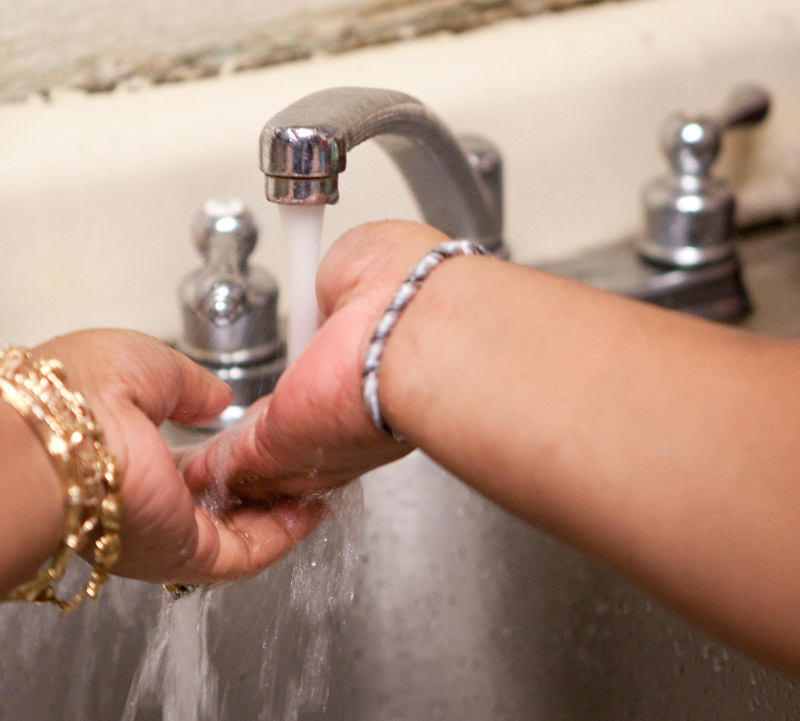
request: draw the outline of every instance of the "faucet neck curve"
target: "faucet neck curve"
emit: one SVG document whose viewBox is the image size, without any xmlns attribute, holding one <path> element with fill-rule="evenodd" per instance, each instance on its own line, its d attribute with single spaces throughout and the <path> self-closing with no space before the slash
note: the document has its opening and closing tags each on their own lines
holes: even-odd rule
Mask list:
<svg viewBox="0 0 800 721">
<path fill-rule="evenodd" d="M 260 139 L 260 166 L 266 177 L 266 192 L 268 200 L 284 204 L 316 204 L 335 203 L 338 199 L 338 174 L 345 169 L 348 150 L 373 137 L 391 156 L 411 188 L 426 221 L 452 237 L 476 240 L 495 253 L 502 247 L 502 211 L 499 154 L 494 150 L 495 164 L 490 175 L 482 174 L 479 162 L 472 158 L 474 147 L 466 147 L 454 137 L 443 123 L 415 98 L 397 91 L 365 88 L 332 88 L 306 96 L 275 115 L 263 128 Z"/>
</svg>

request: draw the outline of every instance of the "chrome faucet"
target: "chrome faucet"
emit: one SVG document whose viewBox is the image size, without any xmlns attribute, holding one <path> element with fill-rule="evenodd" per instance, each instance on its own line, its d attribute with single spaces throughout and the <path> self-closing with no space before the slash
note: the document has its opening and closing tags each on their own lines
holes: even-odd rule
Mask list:
<svg viewBox="0 0 800 721">
<path fill-rule="evenodd" d="M 332 88 L 306 96 L 275 115 L 263 128 L 260 138 L 260 166 L 266 177 L 266 196 L 269 201 L 284 204 L 332 204 L 338 200 L 338 174 L 345 170 L 348 151 L 373 137 L 391 156 L 407 181 L 421 209 L 425 221 L 452 237 L 476 240 L 496 254 L 507 255 L 502 236 L 502 192 L 500 155 L 487 141 L 471 136 L 456 139 L 441 121 L 416 99 L 397 91 L 363 88 Z"/>
<path fill-rule="evenodd" d="M 309 95 L 275 115 L 261 132 L 261 167 L 266 175 L 266 197 L 276 203 L 318 205 L 335 203 L 338 199 L 338 174 L 345 169 L 347 151 L 373 136 L 389 152 L 412 189 L 427 222 L 453 237 L 475 240 L 497 255 L 508 256 L 502 238 L 502 180 L 500 155 L 487 141 L 471 136 L 457 140 L 442 123 L 419 102 L 404 93 L 364 88 L 336 88 Z M 252 402 L 273 388 L 285 364 L 285 350 L 277 309 L 277 285 L 265 270 L 249 265 L 248 258 L 257 241 L 257 229 L 250 213 L 238 199 L 213 198 L 206 202 L 192 224 L 196 243 L 205 265 L 185 278 L 180 289 L 184 331 L 177 347 L 233 387 L 235 401 L 208 428 L 216 431 L 238 421 Z"/>
<path fill-rule="evenodd" d="M 205 429 L 220 430 L 238 421 L 252 402 L 272 390 L 285 365 L 285 354 L 278 315 L 278 285 L 266 270 L 250 264 L 249 257 L 257 243 L 258 229 L 250 213 L 241 200 L 234 198 L 211 198 L 205 202 L 193 220 L 192 228 L 195 244 L 203 259 L 203 266 L 189 274 L 181 283 L 179 293 L 183 322 L 183 333 L 176 347 L 229 385 L 233 391 L 233 403 Z"/>
<path fill-rule="evenodd" d="M 676 113 L 669 117 L 662 131 L 662 146 L 672 172 L 648 183 L 642 193 L 647 227 L 638 244 L 640 255 L 651 262 L 674 268 L 696 268 L 727 260 L 736 256 L 732 237 L 734 228 L 735 194 L 726 181 L 712 176 L 710 171 L 720 151 L 723 132 L 729 129 L 757 125 L 767 117 L 770 105 L 769 95 L 758 86 L 746 85 L 734 89 L 722 110 L 714 115 Z"/>
<path fill-rule="evenodd" d="M 728 183 L 710 173 L 719 152 L 723 133 L 729 129 L 756 125 L 764 120 L 769 111 L 770 99 L 767 92 L 756 86 L 741 86 L 732 92 L 722 110 L 715 114 L 673 114 L 667 120 L 661 134 L 661 143 L 670 165 L 670 171 L 645 185 L 642 195 L 645 223 L 644 233 L 640 237 L 586 252 L 579 257 L 548 264 L 546 269 L 619 293 L 691 314 L 723 322 L 739 322 L 753 310 L 742 275 L 741 261 L 734 240 L 735 195 Z"/>
</svg>

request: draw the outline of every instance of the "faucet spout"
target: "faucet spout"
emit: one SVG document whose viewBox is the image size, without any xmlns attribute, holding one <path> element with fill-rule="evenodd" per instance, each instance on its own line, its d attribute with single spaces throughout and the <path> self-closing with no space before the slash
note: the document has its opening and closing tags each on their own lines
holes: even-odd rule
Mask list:
<svg viewBox="0 0 800 721">
<path fill-rule="evenodd" d="M 264 126 L 260 138 L 260 166 L 266 177 L 267 200 L 283 204 L 334 204 L 338 199 L 338 174 L 346 168 L 347 152 L 372 137 L 389 153 L 410 186 L 426 221 L 452 237 L 476 240 L 493 252 L 503 252 L 502 231 L 502 197 L 499 154 L 487 142 L 474 138 L 456 139 L 442 122 L 417 100 L 403 93 L 387 90 L 363 88 L 333 88 L 306 96 L 278 113 Z"/>
</svg>

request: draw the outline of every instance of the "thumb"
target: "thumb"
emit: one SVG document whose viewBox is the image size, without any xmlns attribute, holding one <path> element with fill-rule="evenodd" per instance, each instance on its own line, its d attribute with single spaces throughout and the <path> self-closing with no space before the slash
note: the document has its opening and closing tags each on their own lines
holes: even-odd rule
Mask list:
<svg viewBox="0 0 800 721">
<path fill-rule="evenodd" d="M 172 351 L 176 362 L 178 375 L 178 384 L 175 390 L 174 407 L 167 417 L 171 420 L 188 425 L 200 423 L 216 418 L 231 402 L 233 395 L 229 386 L 185 356 L 176 351 Z"/>
<path fill-rule="evenodd" d="M 74 332 L 51 340 L 37 348 L 37 353 L 57 358 L 63 363 L 71 382 L 92 402 L 96 400 L 118 411 L 120 400 L 132 402 L 156 425 L 167 418 L 186 424 L 199 423 L 216 417 L 231 401 L 232 393 L 227 385 L 183 355 L 151 336 L 135 331 L 98 329 Z"/>
</svg>

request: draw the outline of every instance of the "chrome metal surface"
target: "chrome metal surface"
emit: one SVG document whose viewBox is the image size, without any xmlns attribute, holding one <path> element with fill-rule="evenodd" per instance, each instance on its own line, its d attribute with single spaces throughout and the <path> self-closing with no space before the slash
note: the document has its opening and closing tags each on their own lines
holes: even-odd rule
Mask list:
<svg viewBox="0 0 800 721">
<path fill-rule="evenodd" d="M 374 138 L 390 154 L 410 186 L 426 221 L 452 237 L 478 241 L 495 253 L 505 254 L 502 239 L 502 208 L 499 154 L 485 141 L 481 141 L 480 156 L 492 155 L 492 161 L 483 162 L 475 157 L 479 143 L 473 138 L 465 140 L 466 147 L 419 101 L 403 93 L 387 90 L 363 88 L 333 88 L 309 95 L 276 114 L 263 128 L 260 139 L 260 164 L 266 178 L 266 196 L 273 202 L 288 204 L 316 204 L 335 203 L 338 199 L 338 176 L 346 167 L 347 153 L 362 142 Z"/>
<path fill-rule="evenodd" d="M 589 251 L 573 258 L 541 266 L 544 270 L 585 282 L 596 287 L 709 319 L 734 322 L 757 331 L 777 335 L 800 336 L 800 229 L 794 226 L 756 230 L 738 236 L 739 253 L 735 260 L 690 270 L 664 270 L 639 261 L 633 251 L 635 242 L 627 241 Z M 749 288 L 751 300 L 745 300 L 744 285 Z"/>
<path fill-rule="evenodd" d="M 179 349 L 229 384 L 234 391 L 234 401 L 210 427 L 222 428 L 238 420 L 253 401 L 272 390 L 284 365 L 283 348 L 278 317 L 278 287 L 272 276 L 264 270 L 250 265 L 247 260 L 257 243 L 258 231 L 251 215 L 240 200 L 233 198 L 212 198 L 205 203 L 192 223 L 194 241 L 204 260 L 204 266 L 184 279 L 179 291 L 183 320 L 183 334 L 178 344 Z"/>
<path fill-rule="evenodd" d="M 714 116 L 677 113 L 668 119 L 662 132 L 662 146 L 671 167 L 671 174 L 651 181 L 642 191 L 647 231 L 638 242 L 638 250 L 644 258 L 655 263 L 677 268 L 694 268 L 735 257 L 735 248 L 731 240 L 735 208 L 735 195 L 725 181 L 711 177 L 710 170 L 718 155 L 724 131 L 732 128 L 752 126 L 763 121 L 769 111 L 769 95 L 757 86 L 743 86 L 734 91 L 721 111 Z"/>
<path fill-rule="evenodd" d="M 751 305 L 742 273 L 742 265 L 738 256 L 713 264 L 691 269 L 673 269 L 648 263 L 637 255 L 635 241 L 626 241 L 608 247 L 592 250 L 570 259 L 542 265 L 542 269 L 579 280 L 595 286 L 672 309 L 713 320 L 737 323 L 751 311 Z"/>
</svg>

